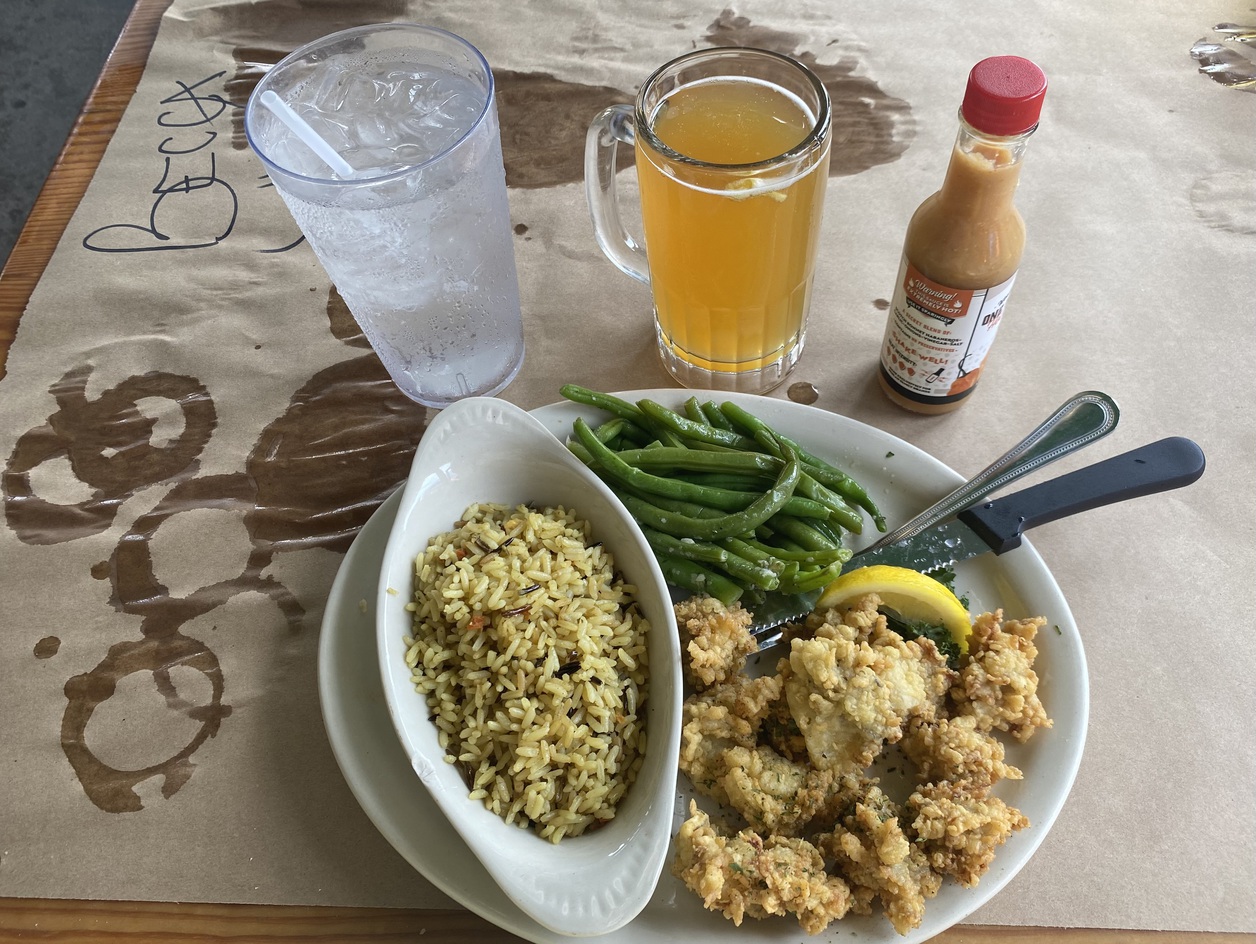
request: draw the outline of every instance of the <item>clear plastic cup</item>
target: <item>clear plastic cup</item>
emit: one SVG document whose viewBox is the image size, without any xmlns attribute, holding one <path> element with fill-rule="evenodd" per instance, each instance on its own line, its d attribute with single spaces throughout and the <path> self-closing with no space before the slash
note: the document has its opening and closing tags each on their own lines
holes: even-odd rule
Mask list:
<svg viewBox="0 0 1256 944">
<path fill-rule="evenodd" d="M 341 31 L 303 46 L 278 63 L 257 86 L 245 110 L 245 134 L 313 250 L 398 387 L 413 400 L 438 409 L 464 397 L 495 394 L 507 386 L 521 368 L 525 348 L 492 72 L 482 54 L 464 39 L 440 29 L 395 22 Z M 348 177 L 337 173 L 261 97 L 271 91 L 354 170 Z"/>
</svg>

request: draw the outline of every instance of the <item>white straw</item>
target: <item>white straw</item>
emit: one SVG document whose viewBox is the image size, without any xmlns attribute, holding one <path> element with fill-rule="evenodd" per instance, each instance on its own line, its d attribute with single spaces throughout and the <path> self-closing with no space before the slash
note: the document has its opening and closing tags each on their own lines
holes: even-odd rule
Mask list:
<svg viewBox="0 0 1256 944">
<path fill-rule="evenodd" d="M 268 90 L 261 95 L 261 103 L 268 108 L 302 140 L 305 144 L 341 178 L 352 178 L 354 169 L 287 104 L 272 90 Z"/>
</svg>

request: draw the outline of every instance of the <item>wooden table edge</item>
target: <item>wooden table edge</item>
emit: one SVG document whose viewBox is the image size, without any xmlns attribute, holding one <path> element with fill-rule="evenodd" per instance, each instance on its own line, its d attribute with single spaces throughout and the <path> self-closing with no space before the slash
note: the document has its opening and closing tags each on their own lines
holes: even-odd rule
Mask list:
<svg viewBox="0 0 1256 944">
<path fill-rule="evenodd" d="M 103 944 L 144 936 L 170 944 L 203 944 L 217 940 L 293 944 L 333 941 L 339 944 L 359 944 L 424 940 L 422 944 L 497 944 L 520 940 L 467 911 L 276 905 L 57 900 L 0 898 L 0 942 L 46 939 L 65 944 Z M 1114 944 L 1254 944 L 1256 934 L 1051 928 L 964 925 L 931 939 L 940 944 Z M 735 944 L 737 933 L 730 925 L 729 944 Z"/>
<path fill-rule="evenodd" d="M 517 939 L 470 912 L 316 906 L 99 901 L 0 897 L 0 942 L 54 938 L 62 944 L 90 944 L 157 934 L 171 944 L 219 939 L 293 942 L 334 940 L 342 944 L 364 941 L 412 940 L 421 934 L 426 944 L 448 942 L 498 942 Z M 0 274 L 0 381 L 4 378 L 8 352 L 19 328 L 20 320 L 140 81 L 162 17 L 173 0 L 137 0 Z M 933 939 L 941 944 L 1126 944 L 1256 944 L 1256 934 L 987 926 L 961 925 Z"/>
</svg>

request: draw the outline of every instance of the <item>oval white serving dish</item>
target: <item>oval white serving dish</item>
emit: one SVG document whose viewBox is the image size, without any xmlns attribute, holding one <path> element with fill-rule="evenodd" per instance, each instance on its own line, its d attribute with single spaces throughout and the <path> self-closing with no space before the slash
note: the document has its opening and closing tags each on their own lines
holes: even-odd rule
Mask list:
<svg viewBox="0 0 1256 944">
<path fill-rule="evenodd" d="M 539 924 L 564 935 L 587 936 L 611 932 L 632 920 L 648 903 L 665 864 L 670 843 L 679 751 L 681 690 L 679 640 L 668 591 L 660 569 L 637 525 L 609 489 L 533 416 L 504 400 L 470 397 L 443 410 L 430 425 L 418 447 L 384 554 L 377 597 L 376 641 L 384 692 L 391 719 L 414 772 L 447 818 L 508 897 Z M 505 821 L 471 798 L 459 768 L 446 762 L 424 697 L 415 691 L 406 662 L 404 637 L 411 634 L 412 616 L 405 606 L 413 598 L 414 562 L 431 538 L 450 529 L 469 505 L 478 502 L 567 507 L 591 524 L 594 539 L 604 544 L 627 579 L 638 587 L 638 604 L 650 623 L 646 758 L 637 778 L 606 827 L 554 843 Z"/>
</svg>

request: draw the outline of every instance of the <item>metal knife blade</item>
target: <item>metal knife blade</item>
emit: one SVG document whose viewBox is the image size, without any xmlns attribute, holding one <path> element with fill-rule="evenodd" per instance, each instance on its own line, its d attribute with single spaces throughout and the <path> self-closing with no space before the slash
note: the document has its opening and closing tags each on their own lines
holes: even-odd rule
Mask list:
<svg viewBox="0 0 1256 944">
<path fill-rule="evenodd" d="M 987 552 L 1001 554 L 1020 546 L 1025 530 L 1101 506 L 1190 485 L 1204 473 L 1205 457 L 1197 443 L 1182 437 L 1170 437 L 973 507 L 904 541 L 855 554 L 843 569 L 843 573 L 877 564 L 900 566 L 926 572 L 955 564 Z M 785 621 L 806 614 L 818 599 L 819 593 L 782 599 L 771 618 Z M 756 612 L 756 635 L 771 628 Z M 793 617 L 785 613 L 792 603 Z M 761 643 L 769 642 L 760 634 Z"/>
<path fill-rule="evenodd" d="M 926 572 L 949 566 L 993 550 L 965 521 L 957 518 L 934 525 L 912 538 L 853 556 L 843 569 L 843 573 L 873 565 L 887 565 L 903 567 Z"/>
</svg>

